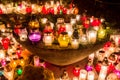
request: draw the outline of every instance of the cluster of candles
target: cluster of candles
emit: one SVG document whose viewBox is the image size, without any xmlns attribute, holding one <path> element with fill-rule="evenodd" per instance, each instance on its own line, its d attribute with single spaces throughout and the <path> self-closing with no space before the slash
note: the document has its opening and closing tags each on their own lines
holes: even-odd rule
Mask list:
<svg viewBox="0 0 120 80">
<path fill-rule="evenodd" d="M 119 80 L 120 78 L 120 54 L 119 56 L 120 50 L 120 38 L 119 36 L 119 41 L 117 40 L 117 44 L 115 40 L 116 40 L 116 39 L 112 37 L 115 36 L 113 37 L 118 36 L 118 34 L 116 35 L 115 33 L 115 35 L 111 35 L 110 41 L 106 42 L 103 47 L 104 48 L 102 48 L 97 51 L 93 53 L 88 56 L 88 63 L 85 67 L 84 69 L 79 67 L 80 66 L 75 66 L 74 70 L 73 68 L 73 73 L 74 75 L 73 80 Z M 111 40 L 112 39 L 112 42 Z"/>
<path fill-rule="evenodd" d="M 0 44 L 1 47 L 0 52 L 0 65 L 1 63 L 0 68 L 0 76 L 4 76 L 9 80 L 14 80 L 14 76 L 15 78 L 14 74 L 18 74 L 15 76 L 20 76 L 22 74 L 24 65 L 25 65 L 25 61 L 27 58 L 22 55 L 22 51 L 24 50 L 22 46 L 16 41 L 11 32 L 6 32 L 8 33 L 1 33 L 0 42 L 1 46 Z"/>
<path fill-rule="evenodd" d="M 41 18 L 40 22 L 39 24 L 39 21 L 35 19 L 36 20 L 32 20 L 28 23 L 29 29 L 28 31 L 26 28 L 22 29 L 18 27 L 21 25 L 17 25 L 14 29 L 14 33 L 18 35 L 21 41 L 26 41 L 28 37 L 30 41 L 34 43 L 40 42 L 42 40 L 45 44 L 45 46 L 52 46 L 53 42 L 57 40 L 60 45 L 60 47 L 68 47 L 70 43 L 72 47 L 72 48 L 76 49 L 79 48 L 79 44 L 83 45 L 92 44 L 96 43 L 97 40 L 104 40 L 106 38 L 107 32 L 108 32 L 110 28 L 109 27 L 105 28 L 103 28 L 104 26 L 102 24 L 104 20 L 102 18 L 100 19 L 93 16 L 89 17 L 86 17 L 88 16 L 83 14 L 83 15 L 78 14 L 74 16 L 76 17 L 74 18 L 71 17 L 70 22 L 71 23 L 65 23 L 65 22 L 64 18 L 57 18 L 57 22 L 55 24 L 51 22 L 46 18 Z M 42 30 L 40 30 L 40 23 L 43 24 L 44 25 L 44 29 Z M 86 30 L 86 32 L 83 32 L 83 30 Z M 81 22 L 80 26 L 78 23 L 80 23 Z"/>
<path fill-rule="evenodd" d="M 14 12 L 14 13 L 18 14 L 22 14 L 33 13 L 31 14 L 41 13 L 46 15 L 47 14 L 55 14 L 53 15 L 60 14 L 69 14 L 78 13 L 78 9 L 77 8 L 73 8 L 72 6 L 68 8 L 63 5 L 62 2 L 59 1 L 55 2 L 54 0 L 50 0 L 52 1 L 49 1 L 45 3 L 40 5 L 40 3 L 37 4 L 25 1 L 23 1 L 16 3 L 12 2 L 4 4 L 0 4 L 0 14 L 9 14 Z"/>
</svg>

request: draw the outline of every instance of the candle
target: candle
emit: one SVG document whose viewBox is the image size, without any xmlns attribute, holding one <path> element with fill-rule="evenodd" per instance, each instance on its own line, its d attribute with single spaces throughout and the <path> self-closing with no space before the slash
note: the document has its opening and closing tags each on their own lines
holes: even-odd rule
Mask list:
<svg viewBox="0 0 120 80">
<path fill-rule="evenodd" d="M 73 33 L 73 29 L 71 24 L 69 23 L 65 23 L 66 32 L 67 32 L 69 37 L 71 37 Z"/>
<path fill-rule="evenodd" d="M 6 60 L 4 59 L 1 60 L 2 67 L 6 66 Z"/>
<path fill-rule="evenodd" d="M 115 70 L 113 71 L 120 79 L 120 63 L 119 63 L 115 66 Z"/>
<path fill-rule="evenodd" d="M 79 40 L 80 44 L 85 45 L 88 43 L 87 36 L 84 34 L 80 36 Z"/>
<path fill-rule="evenodd" d="M 79 80 L 78 77 L 73 77 L 73 80 Z"/>
<path fill-rule="evenodd" d="M 94 80 L 95 74 L 93 71 L 89 71 L 88 73 L 87 80 Z"/>
<path fill-rule="evenodd" d="M 98 80 L 105 80 L 107 74 L 107 70 L 108 70 L 107 66 L 102 65 L 101 68 L 99 75 Z"/>
<path fill-rule="evenodd" d="M 76 20 L 79 21 L 80 21 L 80 15 L 76 15 Z"/>
<path fill-rule="evenodd" d="M 83 69 L 82 70 L 81 68 L 80 73 L 79 79 L 82 80 L 86 80 L 87 75 L 87 71 Z"/>
<path fill-rule="evenodd" d="M 70 22 L 72 25 L 76 24 L 76 19 L 71 18 Z"/>
<path fill-rule="evenodd" d="M 42 18 L 41 21 L 42 24 L 46 24 L 48 20 L 47 18 Z"/>
<path fill-rule="evenodd" d="M 52 0 L 50 1 L 51 7 L 54 7 L 54 0 Z"/>
<path fill-rule="evenodd" d="M 115 73 L 111 73 L 107 76 L 107 80 L 118 80 L 118 78 L 116 74 Z"/>
<path fill-rule="evenodd" d="M 17 68 L 15 67 L 19 64 L 17 64 L 17 59 L 15 58 L 16 59 L 11 60 L 10 64 L 12 68 Z"/>
<path fill-rule="evenodd" d="M 106 30 L 102 28 L 101 27 L 98 31 L 98 38 L 99 40 L 104 39 L 106 34 Z"/>
<path fill-rule="evenodd" d="M 8 38 L 4 38 L 0 41 L 2 41 L 2 44 L 5 50 L 7 50 L 9 48 L 10 40 Z"/>
<path fill-rule="evenodd" d="M 88 58 L 88 59 L 92 61 L 92 64 L 94 59 L 95 54 L 93 53 L 89 55 Z"/>
<path fill-rule="evenodd" d="M 52 46 L 53 41 L 54 39 L 52 33 L 44 33 L 43 41 L 45 44 L 45 46 Z"/>
<path fill-rule="evenodd" d="M 64 32 L 60 34 L 58 38 L 58 41 L 60 45 L 60 47 L 68 47 L 68 45 L 70 41 L 70 39 L 66 32 Z"/>
<path fill-rule="evenodd" d="M 0 50 L 0 60 L 5 58 L 5 54 L 4 50 Z"/>
<path fill-rule="evenodd" d="M 79 47 L 79 43 L 78 39 L 73 39 L 71 43 L 72 48 L 74 49 L 78 49 Z"/>
<path fill-rule="evenodd" d="M 14 80 L 14 75 L 13 77 L 14 73 L 14 69 L 13 69 L 8 65 L 4 67 L 4 74 L 3 75 L 9 80 Z"/>
<path fill-rule="evenodd" d="M 97 32 L 96 30 L 91 30 L 87 31 L 87 34 L 88 42 L 94 44 L 96 42 Z"/>
<path fill-rule="evenodd" d="M 23 58 L 24 57 L 20 57 L 19 62 L 18 60 L 18 64 L 22 66 L 22 68 L 25 64 L 25 62 Z"/>
<path fill-rule="evenodd" d="M 32 32 L 29 34 L 29 38 L 32 42 L 36 42 L 40 41 L 41 37 L 41 36 L 40 32 Z"/>
<path fill-rule="evenodd" d="M 116 35 L 115 38 L 115 45 L 118 46 L 120 45 L 120 35 Z"/>
<path fill-rule="evenodd" d="M 39 66 L 39 62 L 41 62 L 39 60 L 39 56 L 34 56 L 34 66 Z"/>
<path fill-rule="evenodd" d="M 73 75 L 77 77 L 80 75 L 80 67 L 81 66 L 77 65 L 73 68 Z"/>
</svg>

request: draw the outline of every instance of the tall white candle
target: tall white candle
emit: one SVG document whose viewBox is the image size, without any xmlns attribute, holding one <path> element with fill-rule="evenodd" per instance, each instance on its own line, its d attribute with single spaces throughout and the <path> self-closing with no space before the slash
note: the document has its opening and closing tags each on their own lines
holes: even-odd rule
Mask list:
<svg viewBox="0 0 120 80">
<path fill-rule="evenodd" d="M 88 73 L 87 80 L 94 80 L 95 74 L 93 71 L 89 71 Z"/>
<path fill-rule="evenodd" d="M 86 80 L 87 75 L 87 71 L 83 69 L 81 69 L 80 72 L 79 80 Z"/>
<path fill-rule="evenodd" d="M 96 30 L 89 30 L 87 33 L 88 42 L 94 44 L 96 42 L 97 32 Z"/>
<path fill-rule="evenodd" d="M 107 74 L 107 70 L 108 70 L 107 66 L 102 65 L 101 68 L 99 75 L 98 80 L 105 80 Z"/>
</svg>

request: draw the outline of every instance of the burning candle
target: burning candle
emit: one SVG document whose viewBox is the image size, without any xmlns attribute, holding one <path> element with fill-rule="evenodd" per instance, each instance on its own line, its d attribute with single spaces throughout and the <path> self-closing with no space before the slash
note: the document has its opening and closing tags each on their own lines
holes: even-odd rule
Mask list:
<svg viewBox="0 0 120 80">
<path fill-rule="evenodd" d="M 5 54 L 4 50 L 0 50 L 0 60 L 5 58 Z"/>
<path fill-rule="evenodd" d="M 1 63 L 3 67 L 6 66 L 6 61 L 7 60 L 3 59 L 2 58 Z"/>
<path fill-rule="evenodd" d="M 10 40 L 8 38 L 4 38 L 0 41 L 2 41 L 2 44 L 5 50 L 7 50 L 9 48 Z"/>
<path fill-rule="evenodd" d="M 115 70 L 113 71 L 120 79 L 120 63 L 115 66 Z"/>
<path fill-rule="evenodd" d="M 96 42 L 97 32 L 96 30 L 88 30 L 87 33 L 88 42 L 94 44 Z"/>
<path fill-rule="evenodd" d="M 80 15 L 76 15 L 76 20 L 79 21 L 80 21 Z"/>
<path fill-rule="evenodd" d="M 79 80 L 78 77 L 73 77 L 73 80 Z"/>
<path fill-rule="evenodd" d="M 65 25 L 66 29 L 66 33 L 67 32 L 69 37 L 71 37 L 73 33 L 73 29 L 71 24 L 70 23 L 66 23 Z"/>
<path fill-rule="evenodd" d="M 80 36 L 79 40 L 80 44 L 85 45 L 88 43 L 87 36 L 84 34 Z"/>
<path fill-rule="evenodd" d="M 71 41 L 71 45 L 73 49 L 78 49 L 79 47 L 79 43 L 78 39 L 74 39 Z"/>
<path fill-rule="evenodd" d="M 60 34 L 58 38 L 58 41 L 60 45 L 60 47 L 68 47 L 68 45 L 70 41 L 70 39 L 66 32 L 64 32 Z"/>
<path fill-rule="evenodd" d="M 32 42 L 36 42 L 40 41 L 41 37 L 41 36 L 40 32 L 32 32 L 29 34 L 29 38 Z"/>
<path fill-rule="evenodd" d="M 14 73 L 14 69 L 13 69 L 8 65 L 6 66 L 5 66 L 4 70 L 4 74 L 3 75 L 9 80 L 14 80 L 14 76 L 13 78 Z"/>
<path fill-rule="evenodd" d="M 70 22 L 72 25 L 76 24 L 76 19 L 71 18 Z"/>
<path fill-rule="evenodd" d="M 120 35 L 116 35 L 115 38 L 115 45 L 118 46 L 120 45 Z"/>
<path fill-rule="evenodd" d="M 118 80 L 118 78 L 116 74 L 115 73 L 111 73 L 107 76 L 107 80 Z"/>
<path fill-rule="evenodd" d="M 47 18 L 42 18 L 41 21 L 42 24 L 46 24 L 48 20 Z"/>
<path fill-rule="evenodd" d="M 23 57 L 20 57 L 19 62 L 18 60 L 19 65 L 24 66 L 25 65 L 25 61 L 24 61 Z"/>
<path fill-rule="evenodd" d="M 12 60 L 11 60 L 10 64 L 12 68 L 17 68 L 15 67 L 19 64 L 17 64 L 17 59 L 15 58 Z"/>
<path fill-rule="evenodd" d="M 83 69 L 81 71 L 80 69 L 80 74 L 79 79 L 82 80 L 86 80 L 87 75 L 87 71 Z"/>
<path fill-rule="evenodd" d="M 89 71 L 88 73 L 87 80 L 94 80 L 95 74 L 93 71 Z"/>
<path fill-rule="evenodd" d="M 104 39 L 106 34 L 106 30 L 102 28 L 101 27 L 98 31 L 98 36 L 99 40 Z"/>
<path fill-rule="evenodd" d="M 99 75 L 98 80 L 105 80 L 107 74 L 107 70 L 108 70 L 107 66 L 102 65 L 101 68 Z"/>
<path fill-rule="evenodd" d="M 34 56 L 34 66 L 39 66 L 39 62 L 41 62 L 39 60 L 39 56 Z"/>
<path fill-rule="evenodd" d="M 45 46 L 52 46 L 53 41 L 54 39 L 52 33 L 44 33 L 43 41 L 45 44 Z"/>
</svg>

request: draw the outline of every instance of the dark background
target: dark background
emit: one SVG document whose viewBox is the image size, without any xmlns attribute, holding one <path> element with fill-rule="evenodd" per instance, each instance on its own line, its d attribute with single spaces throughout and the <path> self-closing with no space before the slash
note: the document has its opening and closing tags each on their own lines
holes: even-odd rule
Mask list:
<svg viewBox="0 0 120 80">
<path fill-rule="evenodd" d="M 87 11 L 87 14 L 92 16 L 93 15 L 97 17 L 104 17 L 106 20 L 107 21 L 111 23 L 113 23 L 115 28 L 120 28 L 120 0 L 74 0 L 74 5 L 75 3 L 78 7 L 81 14 L 82 13 L 86 11 Z"/>
</svg>

